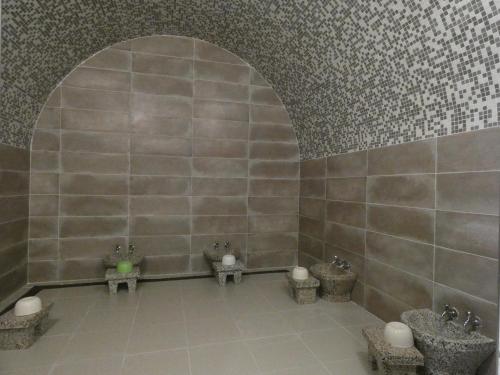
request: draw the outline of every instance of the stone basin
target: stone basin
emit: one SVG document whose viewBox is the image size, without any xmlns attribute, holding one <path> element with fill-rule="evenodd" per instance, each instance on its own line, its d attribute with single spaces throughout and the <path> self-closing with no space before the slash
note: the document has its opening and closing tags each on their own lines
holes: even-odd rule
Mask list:
<svg viewBox="0 0 500 375">
<path fill-rule="evenodd" d="M 319 293 L 320 297 L 332 302 L 347 302 L 351 300 L 351 294 L 357 277 L 356 273 L 349 270 L 345 270 L 340 268 L 335 265 L 328 263 L 319 263 L 310 267 L 311 274 L 320 281 L 320 286 Z"/>
<path fill-rule="evenodd" d="M 481 364 L 495 349 L 495 341 L 477 332 L 467 333 L 462 325 L 451 321 L 446 322 L 437 314 L 428 309 L 404 311 L 401 316 L 401 320 L 410 327 L 413 333 L 416 346 L 424 356 L 425 375 L 474 375 Z"/>
<path fill-rule="evenodd" d="M 221 262 L 223 256 L 229 253 L 227 249 L 220 248 L 218 249 L 212 249 L 204 250 L 204 255 L 206 259 L 212 263 L 215 262 Z M 236 260 L 238 260 L 240 255 L 238 250 L 236 250 L 231 253 L 235 256 Z"/>
<path fill-rule="evenodd" d="M 134 267 L 139 265 L 142 261 L 144 257 L 145 256 L 137 254 L 133 254 L 130 256 L 123 256 L 115 254 L 113 254 L 105 256 L 104 260 L 104 264 L 106 268 L 114 268 L 116 267 L 118 262 L 122 260 L 127 260 L 131 261 Z"/>
</svg>

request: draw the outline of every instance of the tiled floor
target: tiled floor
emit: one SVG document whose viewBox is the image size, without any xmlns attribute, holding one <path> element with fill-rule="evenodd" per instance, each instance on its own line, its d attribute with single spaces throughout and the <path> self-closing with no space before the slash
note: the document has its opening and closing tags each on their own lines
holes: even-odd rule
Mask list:
<svg viewBox="0 0 500 375">
<path fill-rule="evenodd" d="M 300 306 L 288 297 L 283 274 L 263 274 L 244 277 L 243 283 L 237 286 L 231 283 L 224 288 L 219 287 L 213 279 L 201 279 L 140 283 L 136 296 L 130 296 L 122 289 L 115 298 L 108 296 L 105 286 L 91 286 L 46 290 L 40 293 L 43 299 L 54 299 L 54 326 L 33 347 L 25 351 L 0 351 L 0 375 L 252 375 L 263 374 L 286 375 L 359 375 L 370 374 L 366 356 L 366 348 L 360 333 L 362 326 L 381 324 L 379 320 L 354 303 L 337 304 L 320 301 L 313 305 Z"/>
</svg>

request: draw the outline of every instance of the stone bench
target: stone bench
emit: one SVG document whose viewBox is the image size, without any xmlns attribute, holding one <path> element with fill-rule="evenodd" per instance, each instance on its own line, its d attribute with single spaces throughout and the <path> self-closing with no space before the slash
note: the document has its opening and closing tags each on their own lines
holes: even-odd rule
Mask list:
<svg viewBox="0 0 500 375">
<path fill-rule="evenodd" d="M 213 262 L 212 265 L 215 274 L 215 278 L 217 279 L 220 286 L 226 286 L 227 276 L 233 276 L 235 284 L 240 284 L 242 277 L 242 273 L 244 269 L 244 265 L 241 261 L 237 260 L 235 264 L 231 266 L 226 266 L 219 262 Z"/>
<path fill-rule="evenodd" d="M 373 371 L 380 370 L 380 373 L 386 375 L 416 375 L 418 366 L 424 366 L 424 357 L 415 347 L 409 348 L 396 348 L 387 343 L 384 338 L 384 328 L 363 328 L 362 333 L 368 343 L 368 352 Z"/>
<path fill-rule="evenodd" d="M 288 272 L 286 276 L 288 280 L 288 288 L 290 296 L 299 304 L 311 304 L 316 302 L 317 296 L 317 289 L 320 285 L 320 281 L 311 275 L 307 280 L 295 280 L 292 276 L 292 272 Z"/>
<path fill-rule="evenodd" d="M 129 293 L 135 293 L 136 289 L 137 281 L 140 275 L 139 267 L 135 266 L 137 267 L 133 267 L 132 271 L 128 273 L 119 273 L 115 268 L 110 268 L 106 270 L 105 279 L 108 283 L 109 291 L 112 294 L 117 294 L 118 285 L 126 282 L 128 289 Z"/>
<path fill-rule="evenodd" d="M 26 349 L 32 346 L 35 341 L 37 336 L 43 335 L 49 327 L 49 313 L 53 305 L 52 301 L 51 303 L 43 305 L 41 311 L 34 314 L 18 317 L 14 315 L 14 309 L 11 310 L 4 314 L 0 318 L 0 349 L 3 350 Z"/>
</svg>

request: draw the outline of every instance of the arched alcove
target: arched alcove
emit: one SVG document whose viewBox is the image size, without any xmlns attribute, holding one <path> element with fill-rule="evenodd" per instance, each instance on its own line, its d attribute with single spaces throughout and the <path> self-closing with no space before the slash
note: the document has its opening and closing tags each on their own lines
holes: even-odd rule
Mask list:
<svg viewBox="0 0 500 375">
<path fill-rule="evenodd" d="M 110 253 L 116 245 L 134 244 L 139 252 L 146 256 L 142 272 L 147 277 L 205 274 L 211 270 L 202 253 L 216 242 L 229 241 L 250 270 L 266 270 L 292 266 L 297 263 L 299 171 L 299 153 L 296 137 L 287 112 L 271 86 L 250 66 L 240 58 L 210 43 L 188 37 L 152 36 L 123 42 L 105 49 L 78 65 L 55 89 L 38 119 L 31 148 L 29 281 L 35 283 L 103 279 L 103 255 Z"/>
</svg>

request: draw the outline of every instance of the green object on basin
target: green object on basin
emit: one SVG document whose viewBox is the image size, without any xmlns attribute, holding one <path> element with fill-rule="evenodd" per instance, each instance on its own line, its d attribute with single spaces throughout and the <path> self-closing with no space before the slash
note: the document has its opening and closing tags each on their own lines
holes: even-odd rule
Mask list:
<svg viewBox="0 0 500 375">
<path fill-rule="evenodd" d="M 118 273 L 129 273 L 132 271 L 133 267 L 133 265 L 131 261 L 125 260 L 120 260 L 122 261 L 118 261 L 117 266 L 116 268 Z"/>
</svg>

